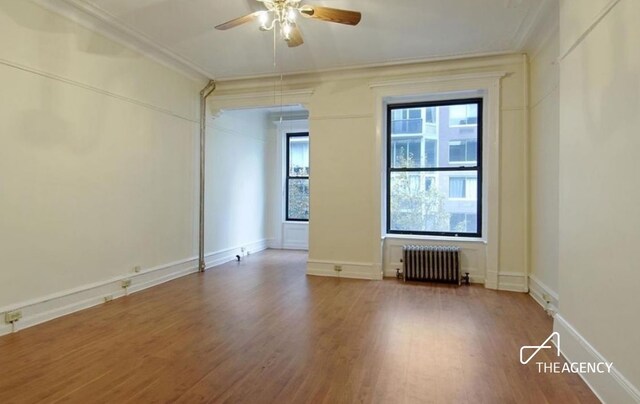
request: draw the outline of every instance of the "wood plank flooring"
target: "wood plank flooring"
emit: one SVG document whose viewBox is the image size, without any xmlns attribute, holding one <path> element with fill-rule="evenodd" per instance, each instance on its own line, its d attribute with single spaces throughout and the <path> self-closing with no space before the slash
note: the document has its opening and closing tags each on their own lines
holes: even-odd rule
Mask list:
<svg viewBox="0 0 640 404">
<path fill-rule="evenodd" d="M 479 286 L 461 287 L 400 283 L 395 280 L 367 281 L 305 276 L 306 253 L 269 251 L 247 257 L 242 263 L 229 263 L 202 274 L 194 274 L 118 300 L 0 338 L 0 403 L 202 403 L 582 403 L 599 402 L 577 375 L 540 375 L 534 364 L 522 366 L 518 359 L 520 345 L 541 343 L 551 332 L 552 321 L 527 294 L 489 291 Z M 556 361 L 552 353 L 542 351 L 540 359 Z"/>
</svg>

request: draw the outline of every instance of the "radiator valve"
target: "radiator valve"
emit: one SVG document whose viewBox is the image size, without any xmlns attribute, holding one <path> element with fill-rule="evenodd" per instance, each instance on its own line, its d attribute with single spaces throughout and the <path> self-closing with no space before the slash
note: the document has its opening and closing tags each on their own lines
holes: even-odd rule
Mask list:
<svg viewBox="0 0 640 404">
<path fill-rule="evenodd" d="M 465 272 L 465 274 L 462 278 L 462 283 L 464 283 L 466 285 L 470 285 L 470 277 L 469 272 Z"/>
<path fill-rule="evenodd" d="M 403 278 L 403 274 L 400 269 L 401 268 L 396 268 L 396 275 L 397 279 L 398 279 L 402 280 Z"/>
</svg>

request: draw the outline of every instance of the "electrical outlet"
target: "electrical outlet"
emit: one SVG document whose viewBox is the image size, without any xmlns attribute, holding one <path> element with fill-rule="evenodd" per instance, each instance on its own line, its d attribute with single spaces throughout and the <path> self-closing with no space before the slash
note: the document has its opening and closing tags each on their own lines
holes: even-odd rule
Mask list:
<svg viewBox="0 0 640 404">
<path fill-rule="evenodd" d="M 104 297 L 104 302 L 107 303 L 113 300 L 113 295 L 108 295 Z"/>
<path fill-rule="evenodd" d="M 5 323 L 10 324 L 16 322 L 22 318 L 22 312 L 18 310 L 14 310 L 16 311 L 6 312 L 5 315 Z"/>
<path fill-rule="evenodd" d="M 133 268 L 133 272 L 136 273 L 137 273 L 141 272 L 141 268 L 140 266 L 136 266 Z"/>
<path fill-rule="evenodd" d="M 121 288 L 127 288 L 131 286 L 132 281 L 129 279 L 125 279 L 127 280 L 122 280 L 121 286 L 123 287 Z"/>
<path fill-rule="evenodd" d="M 334 265 L 334 271 L 339 272 L 343 271 L 342 270 L 342 266 L 340 265 Z"/>
</svg>

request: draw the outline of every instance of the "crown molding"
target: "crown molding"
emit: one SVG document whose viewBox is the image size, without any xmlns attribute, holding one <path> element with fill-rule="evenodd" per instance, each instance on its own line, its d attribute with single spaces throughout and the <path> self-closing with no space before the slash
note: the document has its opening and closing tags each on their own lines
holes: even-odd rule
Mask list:
<svg viewBox="0 0 640 404">
<path fill-rule="evenodd" d="M 558 0 L 540 0 L 537 10 L 522 21 L 513 38 L 512 47 L 515 52 L 528 50 L 533 44 L 541 41 L 537 38 L 545 33 L 539 28 L 546 25 L 554 10 L 554 6 L 557 7 Z"/>
<path fill-rule="evenodd" d="M 165 45 L 134 29 L 120 21 L 117 17 L 86 0 L 30 0 L 44 8 L 61 15 L 83 26 L 142 54 L 192 79 L 201 81 L 215 78 L 219 82 L 228 82 L 270 78 L 275 77 L 273 73 L 243 76 L 217 77 L 212 72 L 170 49 Z M 287 72 L 286 76 L 295 76 L 311 74 L 342 73 L 374 68 L 391 67 L 468 59 L 492 57 L 509 55 L 520 52 L 527 48 L 540 31 L 540 27 L 550 14 L 549 10 L 559 0 L 541 0 L 537 10 L 522 22 L 515 33 L 510 49 L 502 51 L 436 55 L 425 58 L 412 58 L 368 64 L 341 66 L 310 71 L 295 71 Z"/>
<path fill-rule="evenodd" d="M 403 80 L 397 80 L 383 81 L 370 83 L 369 87 L 373 89 L 383 87 L 389 87 L 408 86 L 413 87 L 422 84 L 466 80 L 489 79 L 500 79 L 508 75 L 508 72 L 504 71 L 499 71 L 495 72 L 488 72 L 470 73 L 429 77 L 417 79 Z"/>
<path fill-rule="evenodd" d="M 214 77 L 213 73 L 172 51 L 162 44 L 120 22 L 117 18 L 100 8 L 84 0 L 30 0 L 36 4 L 48 10 L 63 16 L 87 28 L 140 53 L 147 57 L 188 77 L 195 80 L 206 80 Z"/>
</svg>

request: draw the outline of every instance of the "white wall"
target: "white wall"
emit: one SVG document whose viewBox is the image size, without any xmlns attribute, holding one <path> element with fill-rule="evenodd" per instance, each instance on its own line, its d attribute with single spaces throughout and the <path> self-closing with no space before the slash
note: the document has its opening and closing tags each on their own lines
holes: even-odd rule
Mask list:
<svg viewBox="0 0 640 404">
<path fill-rule="evenodd" d="M 144 270 L 187 259 L 196 255 L 196 203 L 195 142 L 198 125 L 198 91 L 202 85 L 27 1 L 7 0 L 0 3 L 0 186 L 0 310 L 129 273 L 138 265 Z"/>
<path fill-rule="evenodd" d="M 270 155 L 273 151 L 275 142 L 270 130 L 266 110 L 234 110 L 223 112 L 214 119 L 209 119 L 206 147 L 205 251 L 208 264 L 216 264 L 232 258 L 244 247 L 250 251 L 262 250 L 266 247 L 268 235 L 267 220 L 268 220 L 267 195 L 271 175 Z"/>
<path fill-rule="evenodd" d="M 285 93 L 274 97 L 272 81 L 268 80 L 244 80 L 221 82 L 212 99 L 212 108 L 216 110 L 221 108 L 275 105 L 273 99 L 286 104 L 303 104 L 308 111 L 311 136 L 311 197 L 309 239 L 309 272 L 332 275 L 334 263 L 343 265 L 343 274 L 366 278 L 379 278 L 383 263 L 381 243 L 382 203 L 382 171 L 379 166 L 383 154 L 378 136 L 377 95 L 370 85 L 381 81 L 423 80 L 437 82 L 439 77 L 450 75 L 470 75 L 497 72 L 506 73 L 501 83 L 496 126 L 499 133 L 499 148 L 502 170 L 498 180 L 489 185 L 497 190 L 500 211 L 495 213 L 499 228 L 491 230 L 496 237 L 492 245 L 500 252 L 490 270 L 504 275 L 500 280 L 506 288 L 526 291 L 527 263 L 526 256 L 527 220 L 526 203 L 527 199 L 526 150 L 527 144 L 525 120 L 527 107 L 525 70 L 522 55 L 506 56 L 304 75 L 286 77 L 281 85 Z M 488 255 L 484 244 L 480 243 L 480 251 L 472 259 L 481 261 L 468 264 L 484 272 Z M 446 93 L 447 82 L 433 86 Z M 477 276 L 483 280 L 485 272 Z"/>
<path fill-rule="evenodd" d="M 637 40 L 640 36 L 640 2 L 633 0 L 609 1 L 605 0 L 577 1 L 563 0 L 560 9 L 560 61 L 559 226 L 559 280 L 560 308 L 554 327 L 561 332 L 563 352 L 573 361 L 592 359 L 598 355 L 613 363 L 617 373 L 613 376 L 587 376 L 588 381 L 605 401 L 613 403 L 640 401 L 640 344 L 640 324 L 638 320 L 640 273 L 636 250 L 640 236 L 640 182 L 638 178 L 638 151 L 640 147 L 640 48 Z"/>
<path fill-rule="evenodd" d="M 558 292 L 559 169 L 559 66 L 557 62 L 559 41 L 558 22 L 558 8 L 556 4 L 549 18 L 549 22 L 541 28 L 540 42 L 530 55 L 530 175 L 531 179 L 530 184 L 530 252 L 531 256 L 530 273 L 530 287 L 532 296 L 550 310 L 556 310 L 559 298 Z"/>
</svg>

